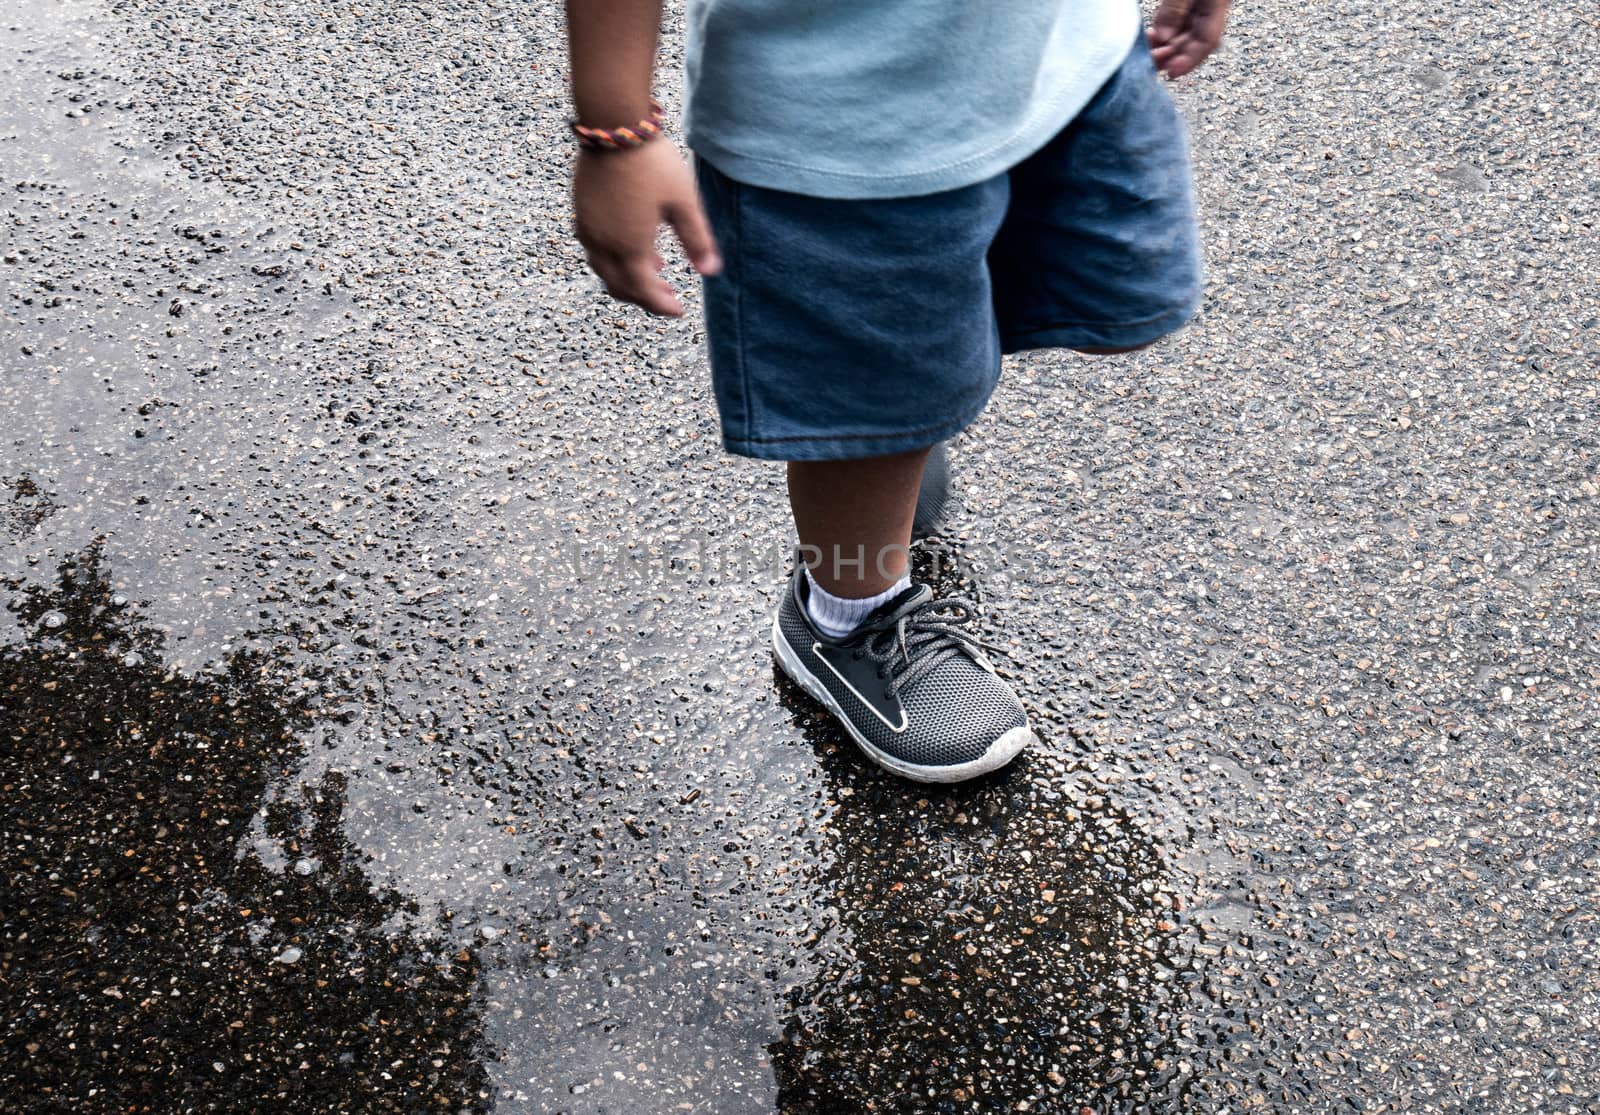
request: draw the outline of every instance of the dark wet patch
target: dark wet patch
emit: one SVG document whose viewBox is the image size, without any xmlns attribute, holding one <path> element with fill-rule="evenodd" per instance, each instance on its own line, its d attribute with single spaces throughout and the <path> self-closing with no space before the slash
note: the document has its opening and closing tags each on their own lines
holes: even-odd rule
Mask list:
<svg viewBox="0 0 1600 1115">
<path fill-rule="evenodd" d="M 0 530 L 17 538 L 25 537 L 35 529 L 57 509 L 58 505 L 34 478 L 25 474 L 17 477 L 0 477 Z"/>
<path fill-rule="evenodd" d="M 1186 1082 L 1173 1043 L 1177 1015 L 1200 972 L 1191 968 L 1180 926 L 1184 915 L 1159 843 L 1091 772 L 1048 754 L 1026 754 L 1007 770 L 965 787 L 918 786 L 883 776 L 865 762 L 808 698 L 774 669 L 774 683 L 822 762 L 830 814 L 821 827 L 820 868 L 810 885 L 817 929 L 807 944 L 809 977 L 789 991 L 783 1037 L 769 1046 L 783 1113 L 908 1112 L 1135 1110 L 1159 1097 L 1178 1098 Z M 945 592 L 973 589 L 970 567 L 952 550 L 916 556 L 917 571 Z"/>
<path fill-rule="evenodd" d="M 480 1012 L 470 999 L 479 968 L 473 949 L 431 948 L 404 928 L 417 911 L 392 891 L 373 892 L 341 825 L 345 780 L 335 772 L 300 792 L 275 796 L 269 790 L 292 773 L 322 718 L 306 700 L 287 695 L 285 661 L 267 653 L 238 653 L 197 677 L 164 669 L 161 634 L 141 625 L 135 608 L 113 588 L 97 548 L 61 565 L 58 584 L 47 589 L 11 581 L 11 609 L 28 633 L 26 640 L 0 650 L 0 790 L 6 803 L 0 862 L 7 885 L 0 903 L 0 1014 L 6 1019 L 0 1085 L 39 1112 L 487 1110 Z M 280 869 L 247 845 L 251 830 L 287 857 Z"/>
</svg>

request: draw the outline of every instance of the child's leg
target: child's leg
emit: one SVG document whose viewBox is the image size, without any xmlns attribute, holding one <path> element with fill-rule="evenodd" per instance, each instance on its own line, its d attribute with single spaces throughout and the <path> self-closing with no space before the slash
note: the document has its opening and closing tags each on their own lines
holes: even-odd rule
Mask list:
<svg viewBox="0 0 1600 1115">
<path fill-rule="evenodd" d="M 705 282 L 707 336 L 724 446 L 740 455 L 788 462 L 790 500 L 806 566 L 790 577 L 770 626 L 780 669 L 827 708 L 875 763 L 922 782 L 954 782 L 1003 767 L 1033 740 L 1024 708 L 976 640 L 974 607 L 961 599 L 936 599 L 930 586 L 911 582 L 906 554 L 930 446 L 959 432 L 981 411 L 1000 373 L 1000 341 L 992 305 L 987 253 L 1005 216 L 1009 183 L 1004 176 L 943 194 L 908 198 L 843 200 L 816 198 L 736 183 L 701 163 L 701 186 L 726 264 L 723 273 Z"/>
<path fill-rule="evenodd" d="M 788 467 L 789 497 L 798 535 L 814 581 L 828 593 L 845 598 L 863 598 L 884 592 L 905 574 L 912 524 L 927 448 L 897 455 L 854 460 L 789 462 Z"/>
</svg>

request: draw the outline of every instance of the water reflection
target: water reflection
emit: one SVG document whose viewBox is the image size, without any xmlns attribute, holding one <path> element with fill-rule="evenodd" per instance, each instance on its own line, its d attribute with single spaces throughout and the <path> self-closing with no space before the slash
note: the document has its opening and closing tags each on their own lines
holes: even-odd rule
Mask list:
<svg viewBox="0 0 1600 1115">
<path fill-rule="evenodd" d="M 288 693 L 288 660 L 240 652 L 199 676 L 164 669 L 162 635 L 140 624 L 136 606 L 114 591 L 98 547 L 62 564 L 51 588 L 7 581 L 9 604 L 26 637 L 0 650 L 0 787 L 7 809 L 0 863 L 7 884 L 0 905 L 0 1013 L 9 1021 L 0 1077 L 43 1110 L 143 1112 L 180 1109 L 329 1111 L 488 1110 L 479 1010 L 470 999 L 479 966 L 474 951 L 441 946 L 438 954 L 404 927 L 413 910 L 393 891 L 373 892 L 341 827 L 345 780 L 332 772 L 312 787 L 286 788 L 318 720 L 316 708 Z"/>
</svg>

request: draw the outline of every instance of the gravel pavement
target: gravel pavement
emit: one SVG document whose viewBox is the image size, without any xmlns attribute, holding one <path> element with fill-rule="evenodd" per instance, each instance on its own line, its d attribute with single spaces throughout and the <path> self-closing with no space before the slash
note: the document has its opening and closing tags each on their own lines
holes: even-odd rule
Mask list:
<svg viewBox="0 0 1600 1115">
<path fill-rule="evenodd" d="M 1009 361 L 995 402 L 952 452 L 963 508 L 918 566 L 942 585 L 977 595 L 1045 744 L 994 779 L 950 790 L 885 779 L 774 669 L 765 640 L 787 537 L 780 469 L 720 453 L 697 316 L 665 323 L 601 301 L 568 232 L 560 6 L 547 0 L 9 0 L 0 19 L 0 878 L 0 1111 L 68 1113 L 457 1111 L 589 1115 L 922 1112 L 1600 1112 L 1600 232 L 1600 16 L 1580 4 L 1244 3 L 1222 55 L 1174 89 L 1194 135 L 1210 282 L 1200 317 L 1170 342 L 1127 359 L 1037 353 Z M 663 46 L 674 106 L 681 11 Z"/>
</svg>

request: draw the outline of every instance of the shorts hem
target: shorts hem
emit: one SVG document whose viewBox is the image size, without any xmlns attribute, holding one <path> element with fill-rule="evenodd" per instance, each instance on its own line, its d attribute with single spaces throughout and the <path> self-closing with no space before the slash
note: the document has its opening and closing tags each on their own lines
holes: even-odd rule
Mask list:
<svg viewBox="0 0 1600 1115">
<path fill-rule="evenodd" d="M 1199 295 L 1183 304 L 1153 317 L 1130 322 L 1110 323 L 1066 322 L 1034 329 L 1008 332 L 1001 337 L 1002 352 L 1008 355 L 1029 350 L 1047 348 L 1131 348 L 1147 345 L 1180 329 L 1194 317 L 1199 308 Z"/>
<path fill-rule="evenodd" d="M 998 371 L 974 408 L 952 420 L 907 431 L 860 434 L 811 434 L 769 438 L 735 437 L 724 431 L 721 441 L 725 450 L 736 455 L 758 459 L 780 461 L 811 461 L 850 460 L 893 455 L 929 447 L 954 436 L 972 424 L 983 412 L 998 385 Z"/>
</svg>

